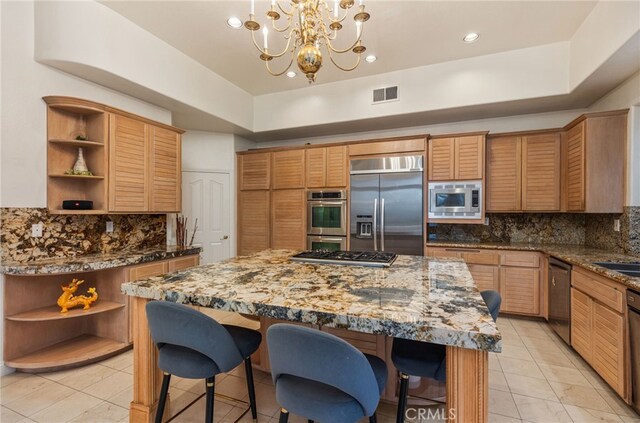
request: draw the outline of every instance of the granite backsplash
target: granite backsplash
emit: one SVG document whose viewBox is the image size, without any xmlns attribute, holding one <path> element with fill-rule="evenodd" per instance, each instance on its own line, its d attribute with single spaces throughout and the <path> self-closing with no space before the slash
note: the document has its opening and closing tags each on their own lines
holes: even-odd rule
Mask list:
<svg viewBox="0 0 640 423">
<path fill-rule="evenodd" d="M 73 257 L 96 253 L 145 248 L 164 247 L 166 243 L 166 215 L 51 215 L 46 208 L 0 208 L 0 252 L 2 260 L 22 262 L 55 257 Z M 31 238 L 31 225 L 43 222 L 43 237 Z M 110 219 L 114 224 L 114 233 L 105 233 L 106 223 Z"/>
<path fill-rule="evenodd" d="M 585 215 L 586 220 L 585 224 L 586 233 L 585 246 L 608 250 L 627 254 L 640 255 L 640 207 L 636 206 L 626 206 L 622 215 L 614 214 L 591 214 Z M 614 231 L 614 223 L 615 219 L 620 219 L 620 232 Z"/>
</svg>

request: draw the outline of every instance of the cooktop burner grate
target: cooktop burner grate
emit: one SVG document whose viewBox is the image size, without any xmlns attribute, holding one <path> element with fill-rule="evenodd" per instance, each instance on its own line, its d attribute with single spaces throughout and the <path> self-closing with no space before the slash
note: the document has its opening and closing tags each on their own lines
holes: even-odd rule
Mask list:
<svg viewBox="0 0 640 423">
<path fill-rule="evenodd" d="M 291 260 L 296 261 L 334 264 L 357 265 L 379 267 L 388 267 L 397 259 L 397 254 L 390 252 L 332 251 L 326 250 L 312 250 L 302 252 L 291 257 Z"/>
</svg>

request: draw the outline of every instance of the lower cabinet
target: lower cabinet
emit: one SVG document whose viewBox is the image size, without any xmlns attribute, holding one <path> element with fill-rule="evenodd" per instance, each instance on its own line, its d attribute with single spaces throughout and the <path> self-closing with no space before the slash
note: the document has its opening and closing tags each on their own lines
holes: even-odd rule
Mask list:
<svg viewBox="0 0 640 423">
<path fill-rule="evenodd" d="M 469 270 L 480 291 L 489 290 L 493 290 L 500 291 L 499 276 L 499 268 L 495 266 L 485 265 L 468 264 Z"/>
<path fill-rule="evenodd" d="M 540 269 L 538 268 L 500 267 L 500 292 L 502 296 L 502 303 L 501 310 L 507 313 L 513 313 L 531 315 L 540 315 Z"/>
<path fill-rule="evenodd" d="M 271 215 L 271 225 L 272 229 L 271 244 L 271 248 L 278 249 L 285 249 L 304 250 L 306 246 L 306 229 L 305 225 L 306 207 L 306 194 L 304 189 L 292 189 L 290 190 L 276 190 L 272 192 Z"/>
</svg>

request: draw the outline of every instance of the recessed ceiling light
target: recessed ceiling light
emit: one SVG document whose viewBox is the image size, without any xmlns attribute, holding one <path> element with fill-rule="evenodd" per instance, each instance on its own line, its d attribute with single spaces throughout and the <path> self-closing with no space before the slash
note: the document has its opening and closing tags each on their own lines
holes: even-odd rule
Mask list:
<svg viewBox="0 0 640 423">
<path fill-rule="evenodd" d="M 473 33 L 468 33 L 468 34 L 464 36 L 463 41 L 466 43 L 470 43 L 474 42 L 479 38 L 479 34 L 472 32 Z"/>
<path fill-rule="evenodd" d="M 287 72 L 286 74 L 289 78 L 293 78 L 297 75 L 296 72 L 292 71 Z"/>
<path fill-rule="evenodd" d="M 235 29 L 238 29 L 242 27 L 243 25 L 242 21 L 239 18 L 235 17 L 231 17 L 227 20 L 227 24 L 231 27 Z"/>
<path fill-rule="evenodd" d="M 374 55 L 367 55 L 365 59 L 368 63 L 372 63 L 376 61 L 377 59 L 378 58 Z"/>
</svg>

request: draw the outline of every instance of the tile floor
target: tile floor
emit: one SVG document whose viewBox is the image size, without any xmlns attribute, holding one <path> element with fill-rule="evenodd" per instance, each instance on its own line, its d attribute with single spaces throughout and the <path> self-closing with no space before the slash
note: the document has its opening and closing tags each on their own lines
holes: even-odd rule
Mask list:
<svg viewBox="0 0 640 423">
<path fill-rule="evenodd" d="M 504 337 L 503 354 L 490 353 L 489 366 L 489 419 L 491 423 L 526 422 L 554 423 L 559 422 L 640 422 L 640 416 L 622 402 L 595 373 L 542 322 L 500 317 L 497 323 Z M 131 351 L 98 363 L 71 370 L 33 375 L 21 373 L 13 373 L 1 378 L 0 399 L 1 408 L 0 423 L 33 422 L 128 422 L 128 407 L 132 394 L 132 356 Z M 266 423 L 277 422 L 279 408 L 275 401 L 274 389 L 268 374 L 257 371 L 255 375 L 259 417 L 259 421 Z M 173 377 L 171 387 L 171 411 L 175 412 L 204 392 L 204 382 Z M 216 391 L 236 398 L 247 399 L 243 368 L 239 367 L 230 373 L 216 377 Z M 232 422 L 245 410 L 236 403 L 218 398 L 215 405 L 215 422 Z M 202 422 L 204 418 L 204 397 L 173 421 L 180 422 Z M 378 411 L 379 423 L 395 422 L 395 407 L 382 403 Z M 216 318 L 225 323 L 250 325 L 256 324 L 237 315 L 215 312 Z M 296 423 L 307 421 L 293 416 L 290 421 Z M 241 422 L 251 422 L 250 415 L 245 415 Z"/>
</svg>

